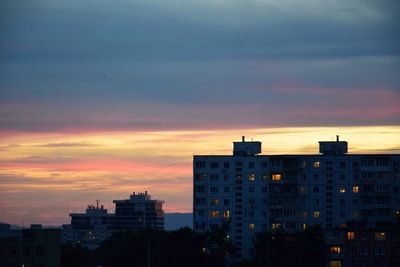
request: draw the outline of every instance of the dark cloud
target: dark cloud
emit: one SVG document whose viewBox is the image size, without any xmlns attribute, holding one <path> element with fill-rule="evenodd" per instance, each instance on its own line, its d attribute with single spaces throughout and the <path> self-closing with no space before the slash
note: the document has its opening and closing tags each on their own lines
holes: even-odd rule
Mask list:
<svg viewBox="0 0 400 267">
<path fill-rule="evenodd" d="M 112 1 L 7 1 L 2 1 L 3 13 L 0 34 L 0 78 L 1 128 L 6 130 L 128 129 L 182 128 L 217 126 L 223 127 L 281 125 L 305 125 L 398 124 L 398 112 L 391 99 L 398 99 L 400 92 L 400 66 L 399 5 L 397 1 L 355 1 L 333 0 L 322 3 L 318 1 L 207 1 Z M 392 98 L 380 97 L 380 93 L 370 94 L 373 90 L 391 94 Z M 325 94 L 326 87 L 333 92 Z"/>
</svg>

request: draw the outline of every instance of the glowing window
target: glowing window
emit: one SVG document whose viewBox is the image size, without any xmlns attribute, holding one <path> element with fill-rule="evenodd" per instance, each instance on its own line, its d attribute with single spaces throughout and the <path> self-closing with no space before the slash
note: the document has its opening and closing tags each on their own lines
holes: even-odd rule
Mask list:
<svg viewBox="0 0 400 267">
<path fill-rule="evenodd" d="M 250 181 L 254 181 L 255 179 L 255 174 L 249 174 L 248 177 L 249 182 Z"/>
<path fill-rule="evenodd" d="M 216 218 L 219 217 L 219 211 L 212 211 L 211 210 L 210 215 L 212 218 Z"/>
<path fill-rule="evenodd" d="M 248 229 L 250 230 L 254 230 L 255 226 L 255 224 L 254 223 L 250 223 L 249 225 L 248 223 Z"/>
<path fill-rule="evenodd" d="M 210 201 L 210 205 L 217 206 L 215 205 L 219 205 L 219 199 L 211 199 Z"/>
<path fill-rule="evenodd" d="M 353 191 L 354 193 L 358 193 L 359 191 L 359 187 L 357 186 L 353 186 Z"/>
<path fill-rule="evenodd" d="M 276 229 L 277 229 L 281 228 L 282 224 L 280 223 L 273 223 L 271 226 L 271 228 L 275 230 Z"/>
<path fill-rule="evenodd" d="M 320 212 L 318 211 L 314 211 L 313 214 L 314 219 L 315 218 L 319 218 L 320 216 Z"/>
<path fill-rule="evenodd" d="M 347 190 L 343 187 L 340 187 L 339 190 L 340 193 L 345 193 L 346 191 Z"/>
<path fill-rule="evenodd" d="M 282 178 L 282 174 L 278 173 L 273 173 L 271 177 L 273 181 L 280 181 Z"/>
<path fill-rule="evenodd" d="M 313 163 L 314 168 L 319 168 L 320 167 L 320 163 L 321 162 L 317 161 Z"/>
<path fill-rule="evenodd" d="M 335 254 L 340 254 L 341 252 L 341 247 L 339 246 L 331 246 L 329 249 L 330 253 Z"/>
<path fill-rule="evenodd" d="M 306 224 L 302 224 L 302 229 L 305 231 L 307 229 L 307 225 Z"/>
<path fill-rule="evenodd" d="M 224 211 L 224 216 L 223 214 L 224 218 L 230 218 L 230 211 Z"/>
<path fill-rule="evenodd" d="M 386 233 L 384 232 L 375 232 L 375 240 L 386 240 Z"/>
<path fill-rule="evenodd" d="M 347 240 L 354 240 L 355 238 L 355 233 L 353 232 L 347 232 L 346 236 L 347 238 Z"/>
</svg>

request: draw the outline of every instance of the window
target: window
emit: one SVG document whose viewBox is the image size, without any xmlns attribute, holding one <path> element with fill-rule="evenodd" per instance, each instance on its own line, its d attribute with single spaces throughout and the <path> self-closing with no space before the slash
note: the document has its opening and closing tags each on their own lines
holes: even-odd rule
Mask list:
<svg viewBox="0 0 400 267">
<path fill-rule="evenodd" d="M 344 161 L 340 161 L 339 164 L 339 168 L 344 169 L 346 168 L 346 162 Z"/>
<path fill-rule="evenodd" d="M 205 203 L 205 198 L 195 198 L 195 204 L 198 205 L 204 205 Z"/>
<path fill-rule="evenodd" d="M 353 185 L 353 193 L 358 193 L 359 192 L 359 188 L 356 184 L 354 187 Z"/>
<path fill-rule="evenodd" d="M 262 187 L 261 190 L 262 193 L 266 193 L 267 191 L 267 187 Z"/>
<path fill-rule="evenodd" d="M 216 218 L 219 217 L 219 211 L 212 211 L 211 210 L 210 215 L 212 218 Z"/>
<path fill-rule="evenodd" d="M 224 187 L 224 192 L 227 193 L 229 192 L 229 187 Z"/>
<path fill-rule="evenodd" d="M 255 164 L 254 162 L 249 162 L 249 166 L 248 164 L 249 168 L 254 168 Z"/>
<path fill-rule="evenodd" d="M 200 216 L 204 216 L 205 214 L 204 210 L 197 210 L 197 215 Z"/>
<path fill-rule="evenodd" d="M 229 181 L 229 175 L 224 175 L 224 180 L 225 182 Z"/>
<path fill-rule="evenodd" d="M 224 206 L 229 206 L 229 199 L 224 199 Z"/>
<path fill-rule="evenodd" d="M 345 187 L 340 187 L 339 190 L 340 193 L 345 193 L 346 191 Z"/>
<path fill-rule="evenodd" d="M 369 248 L 367 247 L 361 247 L 360 250 L 360 255 L 364 256 L 368 256 L 369 254 Z"/>
<path fill-rule="evenodd" d="M 268 175 L 266 174 L 262 174 L 261 177 L 262 180 L 265 181 L 268 179 Z"/>
<path fill-rule="evenodd" d="M 254 205 L 255 202 L 254 199 L 249 199 L 248 201 L 250 205 Z"/>
<path fill-rule="evenodd" d="M 224 218 L 230 218 L 230 211 L 228 210 L 226 211 L 224 211 L 224 216 L 223 214 Z"/>
<path fill-rule="evenodd" d="M 210 205 L 214 206 L 219 205 L 219 199 L 215 198 L 217 199 L 211 199 L 210 201 Z"/>
<path fill-rule="evenodd" d="M 313 189 L 313 193 L 318 193 L 319 191 L 319 187 L 318 186 L 314 186 Z"/>
<path fill-rule="evenodd" d="M 355 238 L 355 232 L 347 232 L 346 235 L 347 240 L 354 240 Z"/>
<path fill-rule="evenodd" d="M 282 227 L 282 224 L 280 223 L 272 223 L 271 227 L 273 230 L 278 229 Z"/>
<path fill-rule="evenodd" d="M 252 182 L 255 180 L 255 174 L 249 174 L 248 176 L 248 180 Z"/>
<path fill-rule="evenodd" d="M 205 192 L 205 186 L 203 185 L 196 185 L 195 187 L 195 191 L 201 193 Z"/>
<path fill-rule="evenodd" d="M 44 247 L 42 246 L 36 246 L 36 255 L 43 255 L 44 253 Z"/>
<path fill-rule="evenodd" d="M 375 232 L 375 235 L 374 233 L 375 240 L 386 240 L 386 233 L 384 232 Z"/>
<path fill-rule="evenodd" d="M 249 225 L 248 223 L 248 229 L 250 230 L 254 230 L 255 228 L 255 224 L 254 223 L 250 223 Z"/>
<path fill-rule="evenodd" d="M 314 219 L 315 218 L 319 218 L 320 216 L 320 212 L 318 211 L 314 211 L 313 214 Z"/>
<path fill-rule="evenodd" d="M 375 255 L 380 256 L 386 255 L 386 248 L 384 247 L 375 247 Z"/>
<path fill-rule="evenodd" d="M 321 162 L 317 161 L 313 163 L 313 167 L 316 168 L 320 168 L 320 163 Z"/>
<path fill-rule="evenodd" d="M 282 174 L 280 173 L 273 173 L 271 176 L 272 180 L 275 181 L 280 181 L 282 178 Z"/>
<path fill-rule="evenodd" d="M 195 168 L 205 168 L 205 162 L 203 161 L 197 161 L 195 166 L 197 167 Z"/>
<path fill-rule="evenodd" d="M 268 166 L 268 162 L 264 161 L 261 163 L 262 168 L 267 168 Z"/>
<path fill-rule="evenodd" d="M 201 181 L 205 180 L 206 176 L 206 174 L 200 173 L 199 173 L 195 175 L 196 180 Z"/>
<path fill-rule="evenodd" d="M 230 166 L 229 162 L 224 162 L 224 168 L 227 169 L 230 167 Z"/>
<path fill-rule="evenodd" d="M 341 247 L 339 246 L 332 246 L 329 248 L 329 252 L 332 254 L 340 254 L 341 252 Z"/>
<path fill-rule="evenodd" d="M 218 181 L 218 177 L 219 179 L 218 175 L 211 175 L 210 177 L 210 181 L 214 181 L 214 182 Z"/>
<path fill-rule="evenodd" d="M 249 191 L 250 193 L 254 193 L 254 187 L 252 185 L 250 188 L 249 186 Z"/>
<path fill-rule="evenodd" d="M 213 186 L 211 187 L 210 188 L 210 192 L 213 193 L 218 193 L 218 187 Z"/>
<path fill-rule="evenodd" d="M 214 168 L 219 168 L 219 163 L 217 162 L 211 162 L 210 165 L 211 168 L 216 169 Z"/>
</svg>

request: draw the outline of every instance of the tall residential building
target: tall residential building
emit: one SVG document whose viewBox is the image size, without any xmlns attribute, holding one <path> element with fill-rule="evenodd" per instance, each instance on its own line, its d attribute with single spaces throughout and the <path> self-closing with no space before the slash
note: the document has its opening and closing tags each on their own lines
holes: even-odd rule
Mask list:
<svg viewBox="0 0 400 267">
<path fill-rule="evenodd" d="M 142 193 L 133 193 L 129 199 L 119 200 L 113 200 L 116 206 L 115 213 L 108 213 L 106 209 L 101 205 L 97 204 L 96 206 L 88 205 L 85 213 L 71 213 L 71 224 L 67 225 L 63 225 L 62 236 L 63 242 L 74 243 L 80 242 L 90 248 L 95 248 L 105 239 L 110 236 L 115 231 L 132 231 L 145 229 L 164 230 L 164 212 L 162 208 L 163 201 L 151 199 L 151 196 L 146 192 Z"/>
<path fill-rule="evenodd" d="M 251 257 L 254 252 L 252 239 L 256 232 L 281 228 L 289 232 L 301 231 L 311 225 L 320 224 L 325 231 L 326 237 L 333 246 L 343 246 L 340 230 L 350 221 L 366 221 L 373 223 L 392 221 L 394 216 L 400 209 L 400 154 L 348 154 L 348 143 L 340 140 L 319 143 L 319 154 L 309 155 L 261 155 L 261 142 L 245 141 L 244 136 L 241 142 L 234 142 L 233 155 L 208 155 L 194 156 L 193 168 L 194 176 L 194 202 L 193 210 L 195 231 L 202 232 L 209 230 L 211 225 L 219 224 L 228 219 L 231 227 L 229 236 L 239 250 L 239 255 L 243 258 Z M 341 258 L 331 264 L 342 263 Z"/>
</svg>

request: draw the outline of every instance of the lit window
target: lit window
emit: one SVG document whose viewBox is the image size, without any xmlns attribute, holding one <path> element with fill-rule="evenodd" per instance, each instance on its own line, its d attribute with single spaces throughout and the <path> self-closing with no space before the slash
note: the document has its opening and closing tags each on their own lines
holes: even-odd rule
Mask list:
<svg viewBox="0 0 400 267">
<path fill-rule="evenodd" d="M 307 229 L 307 225 L 306 224 L 302 224 L 302 229 L 305 231 Z"/>
<path fill-rule="evenodd" d="M 266 181 L 268 179 L 268 175 L 265 174 L 264 173 L 261 177 L 263 181 Z"/>
<path fill-rule="evenodd" d="M 276 229 L 277 229 L 281 228 L 282 224 L 280 223 L 273 223 L 271 226 L 271 228 L 275 230 Z"/>
<path fill-rule="evenodd" d="M 254 181 L 255 179 L 255 174 L 249 174 L 248 177 L 249 182 L 250 181 Z"/>
<path fill-rule="evenodd" d="M 282 174 L 278 173 L 273 173 L 271 177 L 273 181 L 280 181 L 282 178 Z"/>
<path fill-rule="evenodd" d="M 375 240 L 386 240 L 386 233 L 384 232 L 375 232 Z"/>
<path fill-rule="evenodd" d="M 314 211 L 313 214 L 314 219 L 315 218 L 319 218 L 320 216 L 320 212 L 318 211 Z"/>
<path fill-rule="evenodd" d="M 212 218 L 216 218 L 219 217 L 219 211 L 212 211 L 211 210 L 210 215 Z"/>
<path fill-rule="evenodd" d="M 224 211 L 224 218 L 230 218 L 230 211 Z"/>
<path fill-rule="evenodd" d="M 346 191 L 344 187 L 340 187 L 339 190 L 340 193 L 345 193 Z"/>
<path fill-rule="evenodd" d="M 353 232 L 347 232 L 346 237 L 347 235 L 347 240 L 354 240 L 355 238 L 355 233 Z"/>
<path fill-rule="evenodd" d="M 353 186 L 353 191 L 354 193 L 358 193 L 359 191 L 359 187 L 357 186 Z"/>
<path fill-rule="evenodd" d="M 313 163 L 314 168 L 319 168 L 320 167 L 320 163 L 321 162 L 317 161 Z"/>
<path fill-rule="evenodd" d="M 255 226 L 255 224 L 254 223 L 250 223 L 249 225 L 248 223 L 248 229 L 250 230 L 254 230 Z"/>
<path fill-rule="evenodd" d="M 339 246 L 331 246 L 329 249 L 330 253 L 335 254 L 340 254 L 341 252 L 341 247 Z"/>
<path fill-rule="evenodd" d="M 217 206 L 215 205 L 219 205 L 219 199 L 211 199 L 210 201 L 210 205 Z"/>
</svg>

